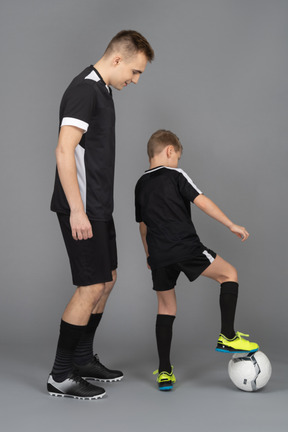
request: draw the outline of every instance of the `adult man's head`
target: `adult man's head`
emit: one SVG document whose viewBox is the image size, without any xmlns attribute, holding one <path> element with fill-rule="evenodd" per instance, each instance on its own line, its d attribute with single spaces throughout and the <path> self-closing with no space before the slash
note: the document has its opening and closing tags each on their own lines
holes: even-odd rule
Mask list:
<svg viewBox="0 0 288 432">
<path fill-rule="evenodd" d="M 108 45 L 103 56 L 95 66 L 96 68 L 102 76 L 106 84 L 120 90 L 132 82 L 135 84 L 138 82 L 140 75 L 144 72 L 147 62 L 151 62 L 154 58 L 154 51 L 144 36 L 133 30 L 123 30 L 114 36 Z"/>
</svg>

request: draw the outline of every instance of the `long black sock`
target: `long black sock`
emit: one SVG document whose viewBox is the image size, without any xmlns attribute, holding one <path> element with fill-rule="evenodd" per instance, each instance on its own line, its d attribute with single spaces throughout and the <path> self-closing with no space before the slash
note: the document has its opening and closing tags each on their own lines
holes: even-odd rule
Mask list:
<svg viewBox="0 0 288 432">
<path fill-rule="evenodd" d="M 225 282 L 221 284 L 220 297 L 221 323 L 221 333 L 229 339 L 232 339 L 235 335 L 234 326 L 234 322 L 237 303 L 238 293 L 238 283 L 230 281 L 229 282 Z"/>
<path fill-rule="evenodd" d="M 86 326 L 79 326 L 73 325 L 61 320 L 60 328 L 60 332 L 54 364 L 52 370 L 52 375 L 54 380 L 60 382 L 66 379 L 73 369 L 73 354 L 76 347 Z"/>
<path fill-rule="evenodd" d="M 172 330 L 173 324 L 175 317 L 174 315 L 164 315 L 158 314 L 156 321 L 156 337 L 157 345 L 159 360 L 159 372 L 165 371 L 170 373 L 171 369 L 170 357 L 170 353 L 172 337 Z"/>
<path fill-rule="evenodd" d="M 74 352 L 73 360 L 76 365 L 81 365 L 89 363 L 93 357 L 93 346 L 94 336 L 97 328 L 101 320 L 103 313 L 98 313 L 96 314 L 91 314 L 89 321 L 80 339 Z"/>
</svg>

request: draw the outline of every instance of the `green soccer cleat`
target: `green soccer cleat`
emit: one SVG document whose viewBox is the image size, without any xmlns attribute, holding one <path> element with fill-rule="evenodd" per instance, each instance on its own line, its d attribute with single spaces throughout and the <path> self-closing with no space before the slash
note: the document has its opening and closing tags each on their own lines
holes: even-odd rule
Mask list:
<svg viewBox="0 0 288 432">
<path fill-rule="evenodd" d="M 176 381 L 175 374 L 174 376 L 173 369 L 173 365 L 171 368 L 171 372 L 169 373 L 165 371 L 160 372 L 157 370 L 153 372 L 154 376 L 156 374 L 158 374 L 157 378 L 158 386 L 159 390 L 164 391 L 170 391 L 173 387 L 173 385 Z"/>
<path fill-rule="evenodd" d="M 218 341 L 217 348 L 216 346 L 216 351 L 228 353 L 242 353 L 248 352 L 246 353 L 254 352 L 258 351 L 259 347 L 258 343 L 251 342 L 246 339 L 242 338 L 242 336 L 250 337 L 248 336 L 250 335 L 239 332 L 236 332 L 236 336 L 232 339 L 228 339 L 222 334 L 220 334 Z"/>
</svg>

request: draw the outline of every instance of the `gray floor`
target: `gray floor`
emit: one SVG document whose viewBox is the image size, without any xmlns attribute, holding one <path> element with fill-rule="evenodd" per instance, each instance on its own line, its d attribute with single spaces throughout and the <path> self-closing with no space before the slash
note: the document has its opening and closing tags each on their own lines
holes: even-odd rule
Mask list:
<svg viewBox="0 0 288 432">
<path fill-rule="evenodd" d="M 77 431 L 94 427 L 103 431 L 175 431 L 194 430 L 205 431 L 261 431 L 287 432 L 288 428 L 287 404 L 288 400 L 288 383 L 287 364 L 279 358 L 270 358 L 273 368 L 272 376 L 267 386 L 259 392 L 247 393 L 239 390 L 231 383 L 227 373 L 227 366 L 230 356 L 209 351 L 198 353 L 189 362 L 180 358 L 176 359 L 177 367 L 175 371 L 178 380 L 172 392 L 162 393 L 157 390 L 152 373 L 154 365 L 146 352 L 134 354 L 133 362 L 127 349 L 119 350 L 117 364 L 109 363 L 113 367 L 123 368 L 126 377 L 122 382 L 104 385 L 108 395 L 97 401 L 79 401 L 72 399 L 51 397 L 46 393 L 45 382 L 51 361 L 51 347 L 40 348 L 33 345 L 33 347 L 1 347 L 1 383 L 0 392 L 1 430 L 8 431 Z M 142 367 L 136 368 L 137 362 Z"/>
</svg>

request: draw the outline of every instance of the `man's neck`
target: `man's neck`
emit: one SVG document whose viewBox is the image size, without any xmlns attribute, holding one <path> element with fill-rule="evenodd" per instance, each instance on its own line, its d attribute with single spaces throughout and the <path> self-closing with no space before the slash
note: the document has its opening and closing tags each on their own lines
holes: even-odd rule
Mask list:
<svg viewBox="0 0 288 432">
<path fill-rule="evenodd" d="M 99 73 L 107 86 L 111 85 L 110 84 L 109 75 L 107 71 L 107 67 L 106 63 L 102 57 L 94 66 L 94 67 Z"/>
</svg>

